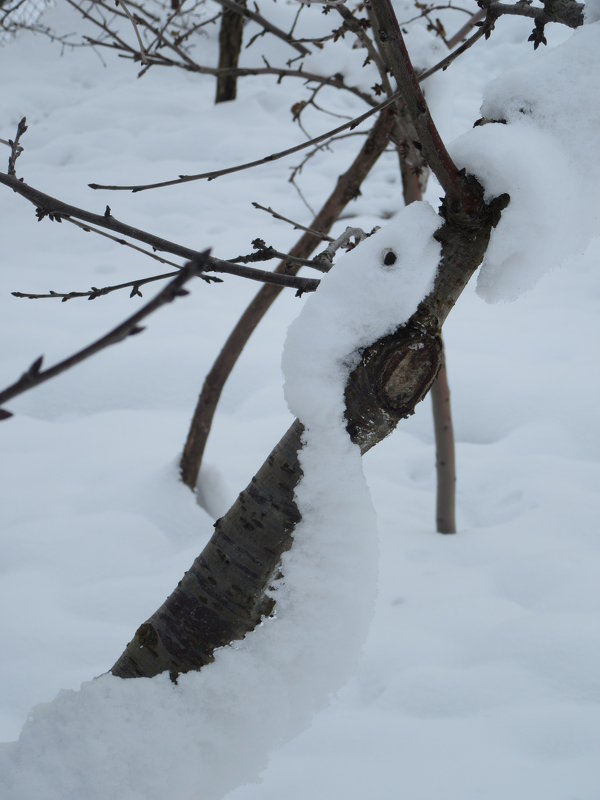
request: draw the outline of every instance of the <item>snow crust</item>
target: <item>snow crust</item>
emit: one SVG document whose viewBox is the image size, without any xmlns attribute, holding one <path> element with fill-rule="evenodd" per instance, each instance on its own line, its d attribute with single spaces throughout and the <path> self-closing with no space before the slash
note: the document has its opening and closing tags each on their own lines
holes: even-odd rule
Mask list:
<svg viewBox="0 0 600 800">
<path fill-rule="evenodd" d="M 563 45 L 540 53 L 538 57 L 505 72 L 486 88 L 481 113 L 488 120 L 504 120 L 506 124 L 488 124 L 476 127 L 453 143 L 450 151 L 457 163 L 478 177 L 490 198 L 506 191 L 512 199 L 493 235 L 478 278 L 478 291 L 487 301 L 511 300 L 534 285 L 543 274 L 559 265 L 573 252 L 582 253 L 598 230 L 600 215 L 598 205 L 590 202 L 600 182 L 600 162 L 596 155 L 598 131 L 600 127 L 600 94 L 597 90 L 598 54 L 600 47 L 600 24 L 579 28 Z"/>
</svg>

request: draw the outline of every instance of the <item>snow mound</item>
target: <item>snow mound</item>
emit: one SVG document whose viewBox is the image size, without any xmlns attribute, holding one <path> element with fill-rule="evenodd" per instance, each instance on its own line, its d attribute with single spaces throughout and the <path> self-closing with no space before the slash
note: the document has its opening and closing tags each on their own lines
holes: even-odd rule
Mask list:
<svg viewBox="0 0 600 800">
<path fill-rule="evenodd" d="M 393 223 L 339 262 L 292 326 L 285 349 L 286 393 L 291 410 L 306 424 L 306 444 L 300 455 L 303 476 L 296 497 L 303 518 L 295 532 L 293 549 L 284 556 L 283 578 L 276 585 L 276 617 L 265 621 L 243 641 L 218 651 L 215 662 L 199 672 L 180 676 L 175 686 L 165 673 L 152 679 L 122 680 L 106 675 L 83 685 L 79 691 L 62 691 L 54 701 L 33 710 L 18 741 L 0 750 L 0 775 L 11 800 L 67 800 L 117 798 L 121 800 L 162 800 L 166 797 L 217 799 L 240 783 L 256 778 L 265 765 L 268 752 L 306 727 L 314 714 L 352 674 L 368 631 L 375 601 L 377 556 L 375 515 L 363 476 L 359 450 L 350 440 L 344 424 L 344 391 L 347 375 L 358 357 L 357 350 L 406 320 L 432 286 L 439 258 L 439 245 L 431 238 L 440 220 L 427 204 L 414 204 Z M 391 250 L 397 255 L 395 264 L 386 267 L 383 255 Z"/>
<path fill-rule="evenodd" d="M 489 302 L 513 299 L 532 287 L 546 271 L 562 264 L 572 253 L 581 253 L 600 228 L 600 215 L 594 199 L 600 177 L 600 162 L 597 157 L 597 133 L 600 128 L 600 95 L 597 88 L 597 54 L 600 47 L 600 24 L 580 28 L 561 46 L 540 53 L 537 58 L 508 71 L 488 86 L 482 107 L 483 118 L 506 123 L 480 125 L 459 138 L 452 146 L 451 153 L 458 164 L 477 176 L 484 186 L 488 199 L 507 191 L 511 201 L 491 239 L 477 283 L 478 293 Z"/>
</svg>

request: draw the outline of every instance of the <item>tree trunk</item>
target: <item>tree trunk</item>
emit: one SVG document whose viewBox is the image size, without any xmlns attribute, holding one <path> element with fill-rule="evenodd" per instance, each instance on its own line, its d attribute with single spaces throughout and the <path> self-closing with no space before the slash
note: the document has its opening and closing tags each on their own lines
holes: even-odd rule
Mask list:
<svg viewBox="0 0 600 800">
<path fill-rule="evenodd" d="M 281 288 L 265 284 L 255 296 L 230 334 L 205 379 L 192 419 L 180 463 L 182 480 L 190 489 L 195 490 L 204 451 L 218 402 L 225 384 L 238 358 L 255 329 L 280 292 Z M 333 191 L 310 225 L 311 229 L 323 234 L 329 231 L 347 204 L 360 193 L 360 186 L 387 145 L 394 120 L 393 111 L 385 110 L 378 118 L 358 154 L 347 171 L 340 176 Z M 311 233 L 305 233 L 290 251 L 290 255 L 307 259 L 322 240 Z M 297 273 L 300 268 L 296 266 L 288 266 L 283 262 L 278 265 L 276 272 Z"/>
<path fill-rule="evenodd" d="M 221 23 L 219 37 L 219 56 L 218 69 L 233 69 L 237 68 L 242 45 L 244 21 L 244 17 L 240 14 L 228 9 L 224 9 L 221 15 Z M 215 103 L 230 101 L 236 99 L 237 89 L 237 76 L 233 74 L 217 75 L 217 81 Z M 237 0 L 240 6 L 245 7 L 245 0 Z"/>
<path fill-rule="evenodd" d="M 436 529 L 438 533 L 456 533 L 455 511 L 456 473 L 455 451 L 449 387 L 443 347 L 442 354 L 442 364 L 431 389 L 433 423 L 435 433 L 437 486 L 436 491 Z M 400 167 L 402 178 L 405 205 L 422 200 L 422 187 L 426 182 L 428 169 L 424 167 L 420 174 L 410 167 L 399 151 Z"/>
<path fill-rule="evenodd" d="M 294 498 L 294 490 L 301 476 L 297 454 L 301 446 L 302 423 L 296 420 L 226 515 L 217 522 L 211 540 L 167 600 L 139 629 L 111 670 L 114 675 L 122 677 L 152 676 L 168 669 L 171 675 L 200 668 L 211 660 L 215 649 L 243 636 L 255 627 L 261 616 L 272 609 L 273 602 L 266 593 L 284 551 L 291 546 L 294 528 L 300 517 Z M 441 326 L 485 253 L 491 231 L 508 199 L 505 195 L 486 206 L 480 186 L 466 176 L 470 183 L 470 211 L 443 205 L 442 212 L 445 222 L 436 235 L 442 246 L 442 257 L 434 288 L 405 325 L 363 350 L 361 361 L 349 378 L 346 390 L 347 429 L 351 437 L 364 453 L 392 431 L 400 419 L 411 414 L 432 385 L 441 364 Z"/>
<path fill-rule="evenodd" d="M 436 450 L 437 495 L 436 500 L 436 516 L 437 532 L 444 534 L 456 534 L 455 507 L 456 476 L 454 436 L 451 411 L 450 394 L 444 353 L 442 351 L 442 363 L 436 379 L 431 389 L 431 393 Z"/>
</svg>

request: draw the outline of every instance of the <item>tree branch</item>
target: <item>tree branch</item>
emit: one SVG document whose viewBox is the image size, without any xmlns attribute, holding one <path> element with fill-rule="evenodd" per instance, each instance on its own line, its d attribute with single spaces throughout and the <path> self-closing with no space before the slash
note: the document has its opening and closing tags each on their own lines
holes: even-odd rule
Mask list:
<svg viewBox="0 0 600 800">
<path fill-rule="evenodd" d="M 280 292 L 279 288 L 272 286 L 263 286 L 250 303 L 232 330 L 205 378 L 193 415 L 180 462 L 182 480 L 190 489 L 195 490 L 206 444 L 217 405 L 224 386 L 239 356 L 257 326 Z M 327 234 L 347 204 L 358 195 L 363 182 L 387 145 L 394 120 L 391 109 L 381 113 L 356 157 L 345 173 L 339 176 L 336 185 L 309 227 L 305 232 L 290 251 L 296 257 L 307 258 L 323 240 L 334 241 Z M 291 222 L 270 209 L 265 209 L 254 202 L 254 206 L 267 211 L 277 218 Z M 276 269 L 281 270 L 286 268 L 283 261 Z"/>
<path fill-rule="evenodd" d="M 396 81 L 400 93 L 404 100 L 406 110 L 416 130 L 424 157 L 446 193 L 447 199 L 461 205 L 467 200 L 476 203 L 476 197 L 470 197 L 471 191 L 469 186 L 464 180 L 449 155 L 430 114 L 427 104 L 411 61 L 390 0 L 371 0 L 371 8 L 378 28 L 377 34 L 388 65 Z"/>
<path fill-rule="evenodd" d="M 66 371 L 109 346 L 122 341 L 129 336 L 138 334 L 145 329 L 138 324 L 164 305 L 173 301 L 176 297 L 189 294 L 183 287 L 192 278 L 202 274 L 210 251 L 198 254 L 155 297 L 135 313 L 99 339 L 81 350 L 45 370 L 41 369 L 43 362 L 43 356 L 38 357 L 17 381 L 0 392 L 0 405 Z M 0 408 L 0 419 L 5 419 L 13 415 L 10 412 Z"/>
<path fill-rule="evenodd" d="M 0 182 L 24 197 L 36 206 L 36 213 L 40 221 L 47 216 L 50 220 L 60 222 L 62 218 L 70 217 L 82 220 L 102 228 L 108 229 L 150 245 L 156 250 L 173 254 L 191 260 L 197 259 L 200 252 L 183 246 L 121 222 L 113 217 L 108 206 L 104 215 L 99 215 L 66 203 L 42 192 L 14 177 L 0 172 Z M 285 287 L 295 288 L 299 294 L 314 291 L 319 284 L 319 280 L 275 273 L 246 267 L 206 255 L 203 260 L 204 271 L 234 275 L 264 283 L 269 283 Z"/>
<path fill-rule="evenodd" d="M 95 183 L 88 184 L 90 188 L 97 190 L 125 191 L 138 192 L 150 189 L 160 188 L 203 179 L 213 180 L 219 177 L 273 162 L 330 138 L 343 131 L 355 128 L 364 121 L 393 103 L 401 96 L 398 92 L 361 115 L 335 128 L 321 134 L 300 144 L 255 160 L 231 167 L 192 175 L 182 175 L 175 179 L 143 185 L 106 185 Z"/>
<path fill-rule="evenodd" d="M 294 230 L 302 230 L 324 241 L 333 241 L 333 238 L 315 229 L 306 227 L 280 214 L 270 207 L 265 207 L 258 203 L 253 201 L 252 206 L 258 210 L 262 210 L 270 214 L 274 218 L 292 225 Z"/>
<path fill-rule="evenodd" d="M 27 130 L 26 117 L 23 117 L 18 124 L 16 135 L 14 140 L 9 140 L 6 142 L 2 141 L 10 147 L 11 151 L 8 162 L 8 174 L 12 176 L 16 176 L 15 166 L 18 158 L 24 149 L 20 144 L 20 138 Z"/>
<path fill-rule="evenodd" d="M 305 56 L 310 55 L 310 50 L 298 42 L 290 35 L 270 22 L 260 14 L 250 9 L 235 2 L 235 0 L 215 0 L 226 9 L 242 16 L 255 22 L 267 32 L 272 34 L 289 44 L 301 54 Z"/>
</svg>

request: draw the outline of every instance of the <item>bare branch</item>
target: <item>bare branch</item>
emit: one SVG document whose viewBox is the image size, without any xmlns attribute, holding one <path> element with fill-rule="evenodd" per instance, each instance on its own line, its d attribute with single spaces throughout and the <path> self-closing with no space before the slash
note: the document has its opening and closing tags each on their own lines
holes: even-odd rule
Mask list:
<svg viewBox="0 0 600 800">
<path fill-rule="evenodd" d="M 85 232 L 90 232 L 106 238 L 118 244 L 129 248 L 163 264 L 172 266 L 177 269 L 181 269 L 182 265 L 169 260 L 151 251 L 133 244 L 125 239 L 114 236 L 90 225 L 85 224 L 69 217 L 64 217 L 63 220 L 72 224 Z"/>
<path fill-rule="evenodd" d="M 484 10 L 480 9 L 479 11 L 471 15 L 471 17 L 447 42 L 448 49 L 452 49 L 467 36 L 471 29 L 484 19 L 487 13 Z"/>
<path fill-rule="evenodd" d="M 388 64 L 397 83 L 406 111 L 415 127 L 424 157 L 446 193 L 450 202 L 456 201 L 462 206 L 468 203 L 471 193 L 471 185 L 459 171 L 450 156 L 433 121 L 409 55 L 393 9 L 390 0 L 372 0 L 371 5 L 378 28 L 378 36 Z"/>
<path fill-rule="evenodd" d="M 8 174 L 16 177 L 16 173 L 15 169 L 16 161 L 24 149 L 20 144 L 20 138 L 27 130 L 26 117 L 23 117 L 18 123 L 16 135 L 14 140 L 2 141 L 11 148 L 11 153 L 8 162 Z"/>
<path fill-rule="evenodd" d="M 78 219 L 96 226 L 114 231 L 128 237 L 148 244 L 158 251 L 167 252 L 191 260 L 198 257 L 199 251 L 183 246 L 121 222 L 113 217 L 108 206 L 103 216 L 71 205 L 48 195 L 9 175 L 0 172 L 0 182 L 12 189 L 35 205 L 38 221 L 47 217 L 52 221 L 60 222 L 66 217 Z M 298 294 L 314 291 L 319 284 L 319 280 L 268 272 L 238 265 L 207 255 L 203 256 L 204 271 L 235 275 L 260 282 L 295 288 Z"/>
<path fill-rule="evenodd" d="M 268 245 L 261 239 L 256 239 L 251 243 L 255 248 L 255 252 L 244 256 L 228 259 L 231 263 L 252 263 L 277 259 L 285 263 L 286 267 L 292 265 L 298 267 L 305 266 L 316 269 L 321 272 L 325 271 L 320 263 L 316 260 L 298 257 L 293 255 L 284 253 Z"/>
<path fill-rule="evenodd" d="M 139 279 L 116 285 L 112 285 L 99 288 L 93 287 L 87 291 L 82 291 L 58 292 L 51 290 L 47 293 L 32 293 L 17 291 L 11 292 L 12 296 L 19 298 L 30 299 L 59 299 L 63 302 L 77 298 L 85 298 L 93 300 L 119 290 L 127 288 L 132 289 L 130 297 L 138 296 L 142 297 L 142 293 L 138 290 L 141 286 L 151 282 L 168 279 L 173 277 L 178 274 L 179 270 L 160 275 Z M 222 282 L 221 279 L 212 276 L 200 275 L 199 277 L 208 282 Z"/>
<path fill-rule="evenodd" d="M 219 177 L 273 162 L 337 135 L 343 131 L 355 128 L 364 121 L 393 103 L 401 96 L 400 92 L 396 92 L 385 100 L 359 116 L 339 126 L 300 144 L 255 160 L 238 165 L 226 168 L 193 175 L 180 175 L 177 179 L 141 185 L 106 185 L 95 183 L 88 184 L 90 188 L 97 190 L 125 191 L 138 192 L 150 189 L 160 188 L 198 180 L 213 180 Z"/>
<path fill-rule="evenodd" d="M 559 2 L 545 3 L 543 7 L 535 6 L 525 2 L 518 2 L 512 5 L 491 0 L 477 0 L 479 6 L 484 9 L 495 18 L 505 15 L 512 15 L 521 16 L 533 19 L 542 26 L 549 22 L 559 23 L 571 28 L 580 27 L 583 23 L 584 4 L 575 2 L 575 0 L 563 0 Z"/>
<path fill-rule="evenodd" d="M 298 42 L 290 35 L 270 22 L 259 13 L 237 3 L 233 0 L 217 0 L 217 2 L 225 8 L 257 23 L 264 31 L 272 34 L 289 44 L 301 54 L 305 56 L 310 54 L 310 50 Z"/>
<path fill-rule="evenodd" d="M 376 226 L 368 233 L 361 228 L 348 226 L 339 237 L 329 244 L 327 248 L 316 256 L 315 260 L 321 265 L 320 267 L 323 272 L 328 272 L 332 266 L 334 257 L 338 250 L 343 248 L 347 251 L 355 248 L 360 242 L 374 234 L 380 227 Z"/>
<path fill-rule="evenodd" d="M 527 40 L 533 42 L 535 50 L 541 44 L 547 45 L 545 34 L 545 25 L 552 22 L 562 24 L 575 29 L 584 23 L 584 5 L 571 0 L 556 0 L 556 2 L 545 2 L 543 8 L 537 7 L 525 2 L 517 2 L 514 6 L 490 0 L 478 0 L 478 4 L 487 11 L 487 19 L 494 21 L 502 15 L 514 15 L 527 17 L 535 20 L 533 31 Z"/>
<path fill-rule="evenodd" d="M 279 214 L 270 207 L 265 207 L 258 203 L 253 201 L 252 206 L 258 210 L 262 210 L 268 213 L 276 219 L 292 225 L 295 230 L 302 230 L 325 241 L 333 242 L 333 238 L 316 230 L 304 226 L 290 219 Z"/>
<path fill-rule="evenodd" d="M 493 28 L 493 21 L 486 19 L 476 32 L 459 47 L 432 67 L 419 74 L 419 81 L 421 82 L 440 70 L 444 71 L 455 60 L 473 45 L 482 37 L 488 38 L 490 33 Z M 462 30 L 468 26 L 464 26 Z"/>
<path fill-rule="evenodd" d="M 472 15 L 472 11 L 470 9 L 454 5 L 453 3 L 450 3 L 438 5 L 427 5 L 424 9 L 420 3 L 415 3 L 417 8 L 422 8 L 420 13 L 406 20 L 399 21 L 399 25 L 402 27 L 425 17 L 433 11 L 438 11 L 449 10 L 462 12 L 470 16 Z"/>
<path fill-rule="evenodd" d="M 43 356 L 38 357 L 17 381 L 0 392 L 0 405 L 64 372 L 104 349 L 144 330 L 139 323 L 163 305 L 171 302 L 177 297 L 189 293 L 182 287 L 192 278 L 202 273 L 207 267 L 205 260 L 209 254 L 209 250 L 198 254 L 157 295 L 134 314 L 96 341 L 46 370 L 42 370 Z M 0 419 L 5 419 L 13 415 L 10 412 L 0 408 Z"/>
<path fill-rule="evenodd" d="M 145 66 L 148 62 L 142 39 L 136 22 L 124 0 L 115 0 L 116 4 L 121 6 L 132 24 L 140 49 L 139 53 L 141 61 Z"/>
</svg>

